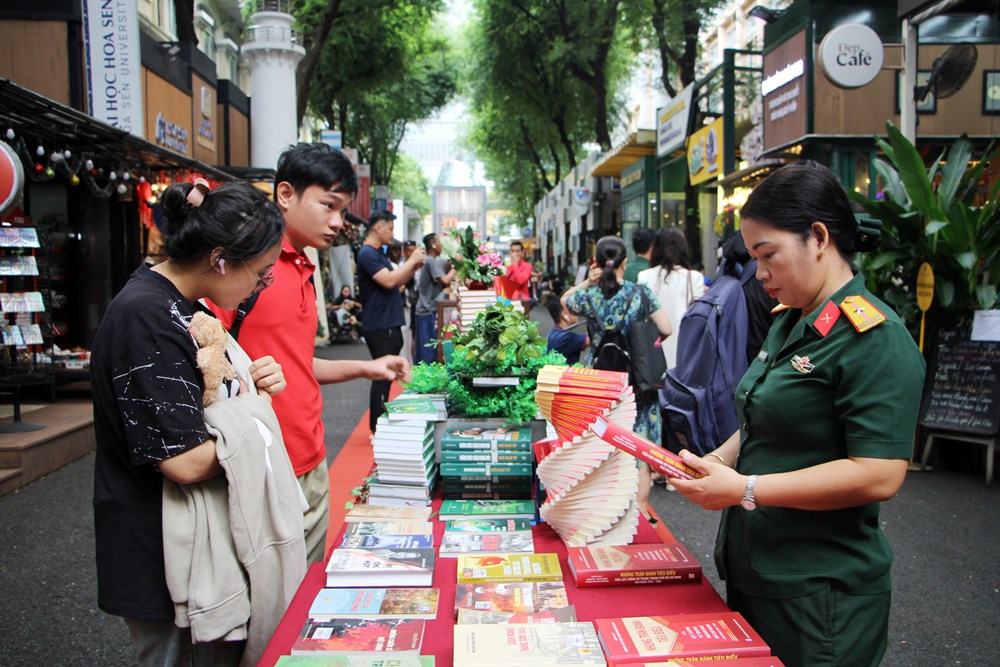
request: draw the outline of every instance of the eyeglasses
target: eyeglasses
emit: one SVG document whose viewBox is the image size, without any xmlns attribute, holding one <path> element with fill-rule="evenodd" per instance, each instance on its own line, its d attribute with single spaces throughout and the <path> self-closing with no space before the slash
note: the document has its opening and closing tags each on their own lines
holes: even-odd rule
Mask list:
<svg viewBox="0 0 1000 667">
<path fill-rule="evenodd" d="M 269 266 L 265 271 L 256 275 L 257 282 L 252 292 L 252 295 L 260 294 L 263 290 L 272 285 L 274 281 L 273 266 Z M 250 270 L 249 266 L 246 262 L 241 260 L 246 268 Z"/>
</svg>

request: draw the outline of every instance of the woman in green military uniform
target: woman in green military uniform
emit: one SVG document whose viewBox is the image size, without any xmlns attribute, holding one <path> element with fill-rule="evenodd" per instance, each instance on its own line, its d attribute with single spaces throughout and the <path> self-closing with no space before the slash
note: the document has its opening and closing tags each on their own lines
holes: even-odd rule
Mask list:
<svg viewBox="0 0 1000 667">
<path fill-rule="evenodd" d="M 704 459 L 683 451 L 684 460 L 705 473 L 702 479 L 673 482 L 679 493 L 706 509 L 724 509 L 715 552 L 716 563 L 727 584 L 728 604 L 746 617 L 788 667 L 878 665 L 886 648 L 891 589 L 891 549 L 879 526 L 879 503 L 891 499 L 902 485 L 911 454 L 925 363 L 905 326 L 891 309 L 869 292 L 850 264 L 853 253 L 874 248 L 878 242 L 878 227 L 858 225 L 842 187 L 828 169 L 814 163 L 801 163 L 780 168 L 753 190 L 742 210 L 742 235 L 751 254 L 758 259 L 757 277 L 767 292 L 783 304 L 763 346 L 736 391 L 741 429 Z"/>
</svg>

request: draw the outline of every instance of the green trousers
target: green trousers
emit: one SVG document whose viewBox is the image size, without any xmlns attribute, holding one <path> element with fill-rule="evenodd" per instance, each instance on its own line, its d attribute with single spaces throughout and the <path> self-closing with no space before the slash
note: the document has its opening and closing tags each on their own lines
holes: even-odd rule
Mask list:
<svg viewBox="0 0 1000 667">
<path fill-rule="evenodd" d="M 887 647 L 891 592 L 872 594 L 849 594 L 827 587 L 808 596 L 790 599 L 771 599 L 748 596 L 730 586 L 727 590 L 727 602 L 732 609 L 741 613 L 787 667 L 878 667 Z"/>
</svg>

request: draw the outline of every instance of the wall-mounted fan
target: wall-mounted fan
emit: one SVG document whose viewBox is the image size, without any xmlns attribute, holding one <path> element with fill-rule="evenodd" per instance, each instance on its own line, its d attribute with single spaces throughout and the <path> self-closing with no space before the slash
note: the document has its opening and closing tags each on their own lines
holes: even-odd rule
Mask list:
<svg viewBox="0 0 1000 667">
<path fill-rule="evenodd" d="M 914 100 L 921 103 L 932 92 L 936 98 L 941 99 L 954 95 L 968 80 L 976 66 L 978 55 L 976 47 L 971 44 L 954 44 L 933 62 L 931 73 L 926 85 L 914 87 Z"/>
</svg>

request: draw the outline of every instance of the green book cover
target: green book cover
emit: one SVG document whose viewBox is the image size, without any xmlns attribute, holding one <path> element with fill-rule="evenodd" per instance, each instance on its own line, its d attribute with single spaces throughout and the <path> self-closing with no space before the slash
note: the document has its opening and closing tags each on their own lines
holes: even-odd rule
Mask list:
<svg viewBox="0 0 1000 667">
<path fill-rule="evenodd" d="M 456 451 L 443 449 L 441 453 L 441 463 L 479 463 L 502 464 L 532 464 L 532 456 L 530 452 L 478 450 L 462 450 Z"/>
<path fill-rule="evenodd" d="M 440 518 L 454 517 L 491 518 L 521 518 L 532 519 L 535 514 L 534 502 L 530 500 L 444 500 L 438 513 Z"/>
<path fill-rule="evenodd" d="M 465 519 L 446 521 L 445 532 L 513 532 L 526 531 L 531 529 L 530 521 L 523 519 Z"/>
<path fill-rule="evenodd" d="M 529 475 L 533 472 L 531 464 L 484 464 L 462 463 L 441 463 L 439 473 L 443 476 L 466 475 L 503 476 L 520 476 Z"/>
</svg>

